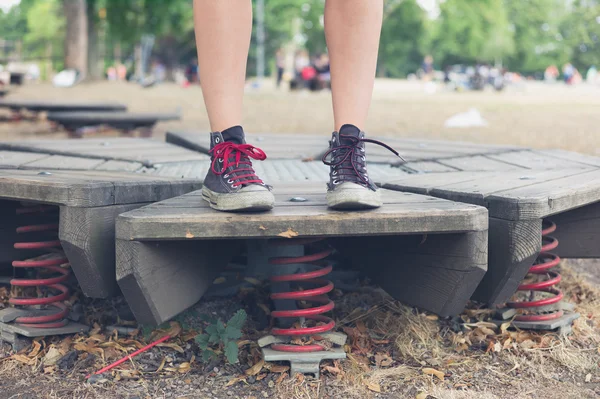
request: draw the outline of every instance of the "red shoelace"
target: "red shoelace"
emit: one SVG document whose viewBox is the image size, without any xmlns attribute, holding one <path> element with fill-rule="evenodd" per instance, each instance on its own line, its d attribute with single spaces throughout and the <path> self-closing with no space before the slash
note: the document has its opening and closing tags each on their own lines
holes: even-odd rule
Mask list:
<svg viewBox="0 0 600 399">
<path fill-rule="evenodd" d="M 404 161 L 397 151 L 384 143 L 379 141 L 365 138 L 359 138 L 350 135 L 340 134 L 340 140 L 348 140 L 350 144 L 343 145 L 341 144 L 327 151 L 323 156 L 322 160 L 325 165 L 334 167 L 336 174 L 340 180 L 345 180 L 357 182 L 361 180 L 364 184 L 369 185 L 369 181 L 364 176 L 366 173 L 366 168 L 364 155 L 359 155 L 359 152 L 365 153 L 359 144 L 364 143 L 372 143 L 383 147 L 390 151 Z M 331 155 L 331 160 L 327 162 L 327 158 Z"/>
<path fill-rule="evenodd" d="M 213 156 L 213 160 L 211 166 L 212 172 L 218 175 L 223 175 L 231 165 L 235 165 L 236 168 L 227 173 L 224 177 L 229 179 L 228 181 L 234 188 L 244 184 L 264 184 L 262 180 L 257 176 L 253 168 L 250 158 L 261 161 L 266 159 L 267 157 L 264 151 L 249 144 L 238 144 L 231 142 L 222 142 L 214 147 L 210 152 Z M 223 164 L 221 171 L 216 170 L 217 161 Z"/>
</svg>

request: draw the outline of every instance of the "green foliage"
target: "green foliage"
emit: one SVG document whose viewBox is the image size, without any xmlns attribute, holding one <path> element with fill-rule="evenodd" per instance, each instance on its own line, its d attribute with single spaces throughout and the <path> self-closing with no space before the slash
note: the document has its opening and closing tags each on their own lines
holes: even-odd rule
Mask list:
<svg viewBox="0 0 600 399">
<path fill-rule="evenodd" d="M 195 339 L 202 352 L 202 357 L 205 362 L 217 356 L 216 351 L 223 351 L 228 362 L 232 364 L 238 362 L 238 347 L 236 342 L 242 335 L 242 329 L 247 317 L 246 312 L 242 309 L 233 315 L 226 325 L 220 320 L 206 315 L 201 315 L 201 319 L 209 324 L 205 329 L 205 334 L 198 335 Z"/>
<path fill-rule="evenodd" d="M 404 77 L 408 74 L 416 71 L 419 67 L 424 55 L 424 49 L 427 38 L 426 12 L 417 4 L 416 0 L 405 0 L 400 2 L 388 1 L 384 15 L 384 22 L 382 30 L 378 66 L 380 76 L 399 77 Z"/>
</svg>

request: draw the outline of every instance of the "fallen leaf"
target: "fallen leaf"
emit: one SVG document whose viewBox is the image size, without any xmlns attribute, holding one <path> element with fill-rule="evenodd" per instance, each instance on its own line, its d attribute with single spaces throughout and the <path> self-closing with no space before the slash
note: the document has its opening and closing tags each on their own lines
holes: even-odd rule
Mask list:
<svg viewBox="0 0 600 399">
<path fill-rule="evenodd" d="M 432 321 L 436 321 L 440 318 L 436 315 L 426 315 L 425 318 Z"/>
<path fill-rule="evenodd" d="M 290 239 L 298 236 L 299 235 L 298 232 L 295 231 L 290 228 L 288 228 L 288 230 L 284 232 L 278 234 L 279 237 L 287 238 L 291 238 Z"/>
<path fill-rule="evenodd" d="M 290 366 L 280 365 L 273 365 L 270 369 L 271 372 L 274 373 L 282 373 L 287 372 L 290 368 Z"/>
<path fill-rule="evenodd" d="M 187 373 L 191 368 L 191 364 L 188 362 L 182 362 L 178 367 L 178 372 L 181 373 Z"/>
<path fill-rule="evenodd" d="M 242 340 L 237 342 L 238 348 L 240 348 L 246 345 L 248 345 L 254 343 L 254 341 L 248 340 Z"/>
<path fill-rule="evenodd" d="M 60 352 L 55 346 L 51 346 L 46 354 L 43 359 L 43 362 L 45 366 L 51 366 L 56 364 L 59 359 L 63 356 Z"/>
<path fill-rule="evenodd" d="M 27 356 L 19 354 L 14 354 L 16 355 L 12 355 L 11 358 L 27 365 L 34 365 L 36 362 L 36 360 L 31 358 L 28 358 Z"/>
<path fill-rule="evenodd" d="M 500 330 L 502 334 L 506 333 L 511 324 L 511 322 L 506 322 L 500 325 Z"/>
<path fill-rule="evenodd" d="M 176 344 L 172 343 L 162 343 L 157 345 L 159 347 L 165 347 L 170 348 L 182 354 L 185 352 L 183 348 Z"/>
<path fill-rule="evenodd" d="M 421 392 L 417 394 L 416 399 L 427 399 L 428 395 L 426 392 Z"/>
<path fill-rule="evenodd" d="M 187 232 L 186 230 L 186 234 L 185 237 L 189 239 L 194 238 L 194 235 L 188 230 Z"/>
<path fill-rule="evenodd" d="M 32 344 L 32 350 L 26 355 L 31 358 L 37 357 L 41 350 L 42 346 L 39 342 L 35 341 Z"/>
<path fill-rule="evenodd" d="M 97 323 L 94 323 L 93 328 L 89 333 L 90 336 L 93 335 L 100 333 L 102 330 L 101 326 Z"/>
<path fill-rule="evenodd" d="M 379 384 L 374 382 L 367 382 L 366 385 L 369 390 L 379 393 L 381 393 L 381 388 Z"/>
<path fill-rule="evenodd" d="M 393 362 L 393 359 L 386 353 L 377 353 L 375 356 L 375 360 L 377 368 L 390 366 Z"/>
<path fill-rule="evenodd" d="M 254 376 L 260 373 L 265 363 L 264 360 L 260 360 L 260 361 L 250 368 L 245 371 L 245 374 L 248 376 Z"/>
<path fill-rule="evenodd" d="M 233 385 L 241 381 L 246 381 L 246 376 L 242 375 L 240 376 L 234 377 L 223 387 L 228 387 Z"/>
<path fill-rule="evenodd" d="M 220 277 L 216 278 L 213 282 L 213 284 L 218 285 L 218 284 L 222 284 L 226 282 L 226 278 L 224 277 Z"/>
<path fill-rule="evenodd" d="M 431 368 L 423 368 L 422 371 L 425 374 L 429 375 L 433 375 L 440 379 L 441 381 L 445 381 L 444 380 L 445 373 L 444 373 L 441 371 Z"/>
<path fill-rule="evenodd" d="M 387 339 L 380 340 L 374 339 L 372 339 L 371 342 L 377 345 L 385 345 L 390 343 L 391 342 Z"/>
<path fill-rule="evenodd" d="M 261 373 L 263 374 L 259 374 L 256 378 L 257 381 L 259 381 L 263 379 L 267 376 L 267 373 Z"/>
<path fill-rule="evenodd" d="M 268 229 L 262 225 L 261 224 L 258 228 L 261 230 L 265 231 L 266 230 Z"/>
<path fill-rule="evenodd" d="M 362 320 L 358 320 L 356 323 L 356 327 L 361 334 L 365 334 L 367 332 L 367 328 L 363 321 Z"/>
<path fill-rule="evenodd" d="M 170 328 L 164 332 L 171 337 L 175 337 L 179 335 L 181 333 L 182 329 L 180 325 L 177 321 L 171 321 L 170 324 Z"/>
<path fill-rule="evenodd" d="M 271 314 L 271 310 L 264 304 L 262 304 L 262 303 L 258 305 L 263 311 L 266 315 L 270 315 Z"/>
<path fill-rule="evenodd" d="M 585 377 L 585 381 L 586 383 L 590 383 L 591 382 L 592 374 L 590 373 L 591 374 L 587 374 Z"/>
<path fill-rule="evenodd" d="M 44 374 L 53 374 L 56 370 L 56 366 L 47 366 L 49 367 L 44 367 L 43 370 Z"/>
<path fill-rule="evenodd" d="M 158 369 L 157 368 L 157 372 L 158 372 L 162 371 L 165 365 L 166 361 L 166 357 L 165 356 L 162 360 L 162 361 Z"/>
<path fill-rule="evenodd" d="M 285 372 L 283 373 L 279 376 L 275 382 L 276 385 L 280 384 L 288 375 L 289 374 Z"/>
</svg>

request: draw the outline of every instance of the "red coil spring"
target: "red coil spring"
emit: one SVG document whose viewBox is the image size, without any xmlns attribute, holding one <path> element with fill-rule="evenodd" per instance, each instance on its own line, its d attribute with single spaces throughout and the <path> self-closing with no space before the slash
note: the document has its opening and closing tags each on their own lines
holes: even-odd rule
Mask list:
<svg viewBox="0 0 600 399">
<path fill-rule="evenodd" d="M 559 243 L 557 239 L 549 235 L 556 231 L 556 226 L 553 222 L 544 220 L 542 234 L 542 245 L 541 252 L 536 261 L 529 271 L 529 275 L 545 275 L 547 279 L 537 282 L 522 284 L 519 286 L 518 291 L 530 291 L 530 301 L 512 302 L 507 303 L 508 307 L 519 309 L 539 310 L 546 311 L 542 314 L 529 314 L 516 316 L 514 320 L 521 321 L 540 321 L 553 320 L 561 317 L 565 313 L 561 310 L 551 310 L 550 312 L 538 308 L 556 304 L 562 300 L 564 295 L 560 290 L 553 287 L 561 281 L 561 277 L 558 272 L 548 270 L 560 264 L 560 257 L 550 252 L 556 248 Z M 551 294 L 549 297 L 537 300 L 532 300 L 536 292 L 541 292 Z"/>
<path fill-rule="evenodd" d="M 23 234 L 38 232 L 48 233 L 48 238 L 43 241 L 27 242 L 18 242 L 14 244 L 14 249 L 35 250 L 48 250 L 49 254 L 22 261 L 13 261 L 12 266 L 16 268 L 27 268 L 42 269 L 56 273 L 56 277 L 31 279 L 13 278 L 10 283 L 12 287 L 45 287 L 60 293 L 44 297 L 10 297 L 9 304 L 28 307 L 33 306 L 50 306 L 58 310 L 48 315 L 20 317 L 16 318 L 15 322 L 26 327 L 41 328 L 58 328 L 67 324 L 66 317 L 68 313 L 68 309 L 62 301 L 66 300 L 69 296 L 69 289 L 61 283 L 69 278 L 70 270 L 59 267 L 68 262 L 62 251 L 61 242 L 57 239 L 58 223 L 47 224 L 29 225 L 16 228 L 16 233 Z M 29 206 L 15 210 L 18 215 L 45 213 L 55 211 L 57 207 L 47 206 Z"/>
<path fill-rule="evenodd" d="M 278 310 L 271 313 L 274 318 L 299 318 L 301 328 L 272 328 L 272 334 L 279 336 L 312 336 L 331 331 L 335 328 L 335 323 L 332 318 L 322 315 L 334 309 L 334 303 L 326 295 L 333 290 L 334 286 L 332 282 L 321 278 L 329 274 L 332 270 L 332 265 L 322 261 L 332 253 L 333 249 L 329 248 L 314 254 L 296 257 L 278 257 L 269 259 L 270 265 L 285 265 L 302 263 L 314 265 L 321 268 L 314 271 L 302 273 L 272 276 L 270 282 L 290 282 L 295 283 L 304 282 L 318 287 L 296 291 L 273 293 L 270 298 L 276 300 L 292 300 L 321 305 L 292 310 Z M 272 344 L 271 348 L 278 351 L 291 352 L 313 352 L 325 350 L 323 346 L 316 344 L 305 345 L 283 344 Z M 294 240 L 276 241 L 271 245 L 283 246 L 290 245 L 306 245 L 321 241 L 320 239 L 292 239 Z M 305 320 L 312 320 L 320 324 L 312 327 L 305 326 Z"/>
</svg>

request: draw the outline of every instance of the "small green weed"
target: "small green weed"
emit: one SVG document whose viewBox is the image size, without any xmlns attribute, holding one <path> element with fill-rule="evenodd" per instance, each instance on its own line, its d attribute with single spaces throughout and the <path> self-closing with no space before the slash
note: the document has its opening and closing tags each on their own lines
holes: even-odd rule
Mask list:
<svg viewBox="0 0 600 399">
<path fill-rule="evenodd" d="M 209 324 L 205 329 L 205 334 L 198 335 L 195 339 L 202 351 L 202 357 L 205 362 L 217 356 L 217 352 L 223 351 L 228 362 L 234 365 L 238 360 L 238 350 L 237 341 L 242 335 L 242 329 L 247 317 L 245 310 L 241 309 L 233 315 L 226 325 L 220 320 L 206 315 L 200 315 L 201 319 Z"/>
</svg>

